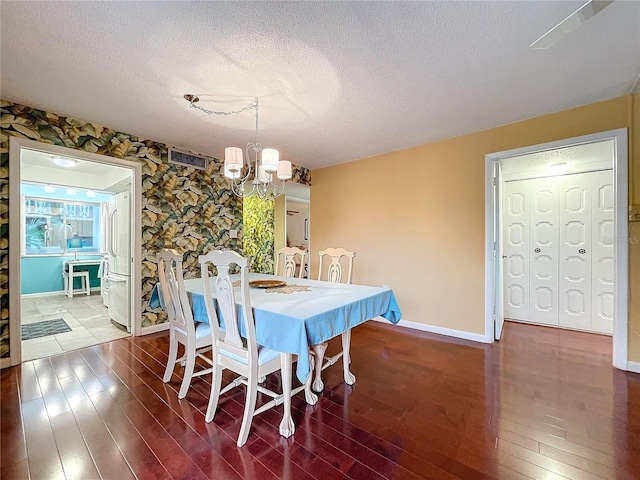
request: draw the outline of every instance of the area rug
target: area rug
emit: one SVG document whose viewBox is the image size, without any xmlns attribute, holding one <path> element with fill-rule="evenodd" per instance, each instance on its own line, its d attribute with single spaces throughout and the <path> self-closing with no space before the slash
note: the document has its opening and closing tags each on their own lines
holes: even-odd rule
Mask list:
<svg viewBox="0 0 640 480">
<path fill-rule="evenodd" d="M 22 325 L 22 340 L 27 340 L 72 331 L 63 318 L 54 319 Z"/>
</svg>

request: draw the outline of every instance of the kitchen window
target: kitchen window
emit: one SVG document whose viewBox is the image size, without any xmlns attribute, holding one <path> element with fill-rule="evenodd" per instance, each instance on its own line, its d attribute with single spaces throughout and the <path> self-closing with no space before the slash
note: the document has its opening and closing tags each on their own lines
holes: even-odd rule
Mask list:
<svg viewBox="0 0 640 480">
<path fill-rule="evenodd" d="M 56 200 L 24 196 L 23 207 L 24 235 L 22 249 L 24 255 L 61 255 L 77 253 L 99 253 L 102 236 L 101 204 L 96 203 Z"/>
</svg>

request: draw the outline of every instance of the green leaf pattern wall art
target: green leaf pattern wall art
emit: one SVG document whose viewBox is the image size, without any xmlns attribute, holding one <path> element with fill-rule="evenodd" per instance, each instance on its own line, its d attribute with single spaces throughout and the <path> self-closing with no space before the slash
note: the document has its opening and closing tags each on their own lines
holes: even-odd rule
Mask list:
<svg viewBox="0 0 640 480">
<path fill-rule="evenodd" d="M 244 199 L 243 206 L 243 243 L 244 255 L 251 259 L 250 270 L 258 273 L 273 274 L 274 268 L 274 200 L 260 199 L 260 197 L 252 196 Z"/>
<path fill-rule="evenodd" d="M 0 358 L 9 357 L 9 217 L 9 137 L 14 136 L 142 163 L 142 299 L 142 326 L 149 326 L 167 321 L 162 310 L 149 308 L 148 301 L 152 290 L 158 279 L 155 257 L 161 248 L 173 248 L 183 253 L 186 276 L 199 276 L 198 256 L 214 248 L 231 249 L 242 253 L 243 201 L 232 194 L 229 183 L 222 174 L 223 164 L 214 158 L 207 172 L 167 163 L 168 146 L 158 142 L 146 140 L 92 123 L 58 115 L 0 99 Z M 305 168 L 293 166 L 293 181 L 310 185 L 310 172 Z M 239 235 L 236 240 L 229 237 L 229 229 L 238 229 Z"/>
</svg>

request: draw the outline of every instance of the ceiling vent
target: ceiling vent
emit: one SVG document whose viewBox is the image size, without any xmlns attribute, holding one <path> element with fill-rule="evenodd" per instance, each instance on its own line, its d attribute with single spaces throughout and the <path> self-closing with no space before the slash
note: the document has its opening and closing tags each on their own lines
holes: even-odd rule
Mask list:
<svg viewBox="0 0 640 480">
<path fill-rule="evenodd" d="M 190 167 L 203 170 L 207 169 L 209 165 L 209 160 L 206 156 L 197 155 L 184 151 L 178 149 L 170 148 L 168 152 L 168 159 L 169 163 Z"/>
</svg>

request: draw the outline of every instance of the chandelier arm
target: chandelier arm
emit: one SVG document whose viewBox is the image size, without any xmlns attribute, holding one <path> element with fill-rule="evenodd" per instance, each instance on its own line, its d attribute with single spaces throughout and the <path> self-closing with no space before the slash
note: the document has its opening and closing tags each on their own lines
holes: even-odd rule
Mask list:
<svg viewBox="0 0 640 480">
<path fill-rule="evenodd" d="M 249 156 L 250 149 L 253 149 L 257 159 L 257 153 L 261 147 L 259 143 L 255 144 L 251 142 L 249 142 L 246 147 L 245 152 L 247 160 L 247 172 L 243 178 L 239 179 L 234 179 L 234 182 L 238 182 L 239 184 L 243 184 L 248 181 L 251 175 L 252 170 L 251 159 L 250 154 Z M 257 172 L 257 169 L 254 170 Z"/>
<path fill-rule="evenodd" d="M 270 181 L 267 183 L 258 185 L 256 192 L 258 196 L 262 199 L 267 199 L 272 200 L 278 197 L 284 193 L 285 186 L 286 180 L 280 180 L 280 183 L 278 184 L 273 181 L 272 175 L 270 175 Z"/>
<path fill-rule="evenodd" d="M 245 189 L 245 183 L 238 183 L 238 181 L 237 180 L 233 180 L 232 187 L 233 194 L 241 198 L 246 198 L 250 196 L 254 193 L 255 189 L 255 187 L 253 184 L 251 190 L 247 191 Z"/>
<path fill-rule="evenodd" d="M 271 184 L 271 188 L 272 192 L 270 196 L 270 198 L 275 198 L 283 194 L 285 189 L 285 185 L 286 181 L 281 181 L 281 185 L 277 185 L 277 184 L 272 182 Z"/>
</svg>

